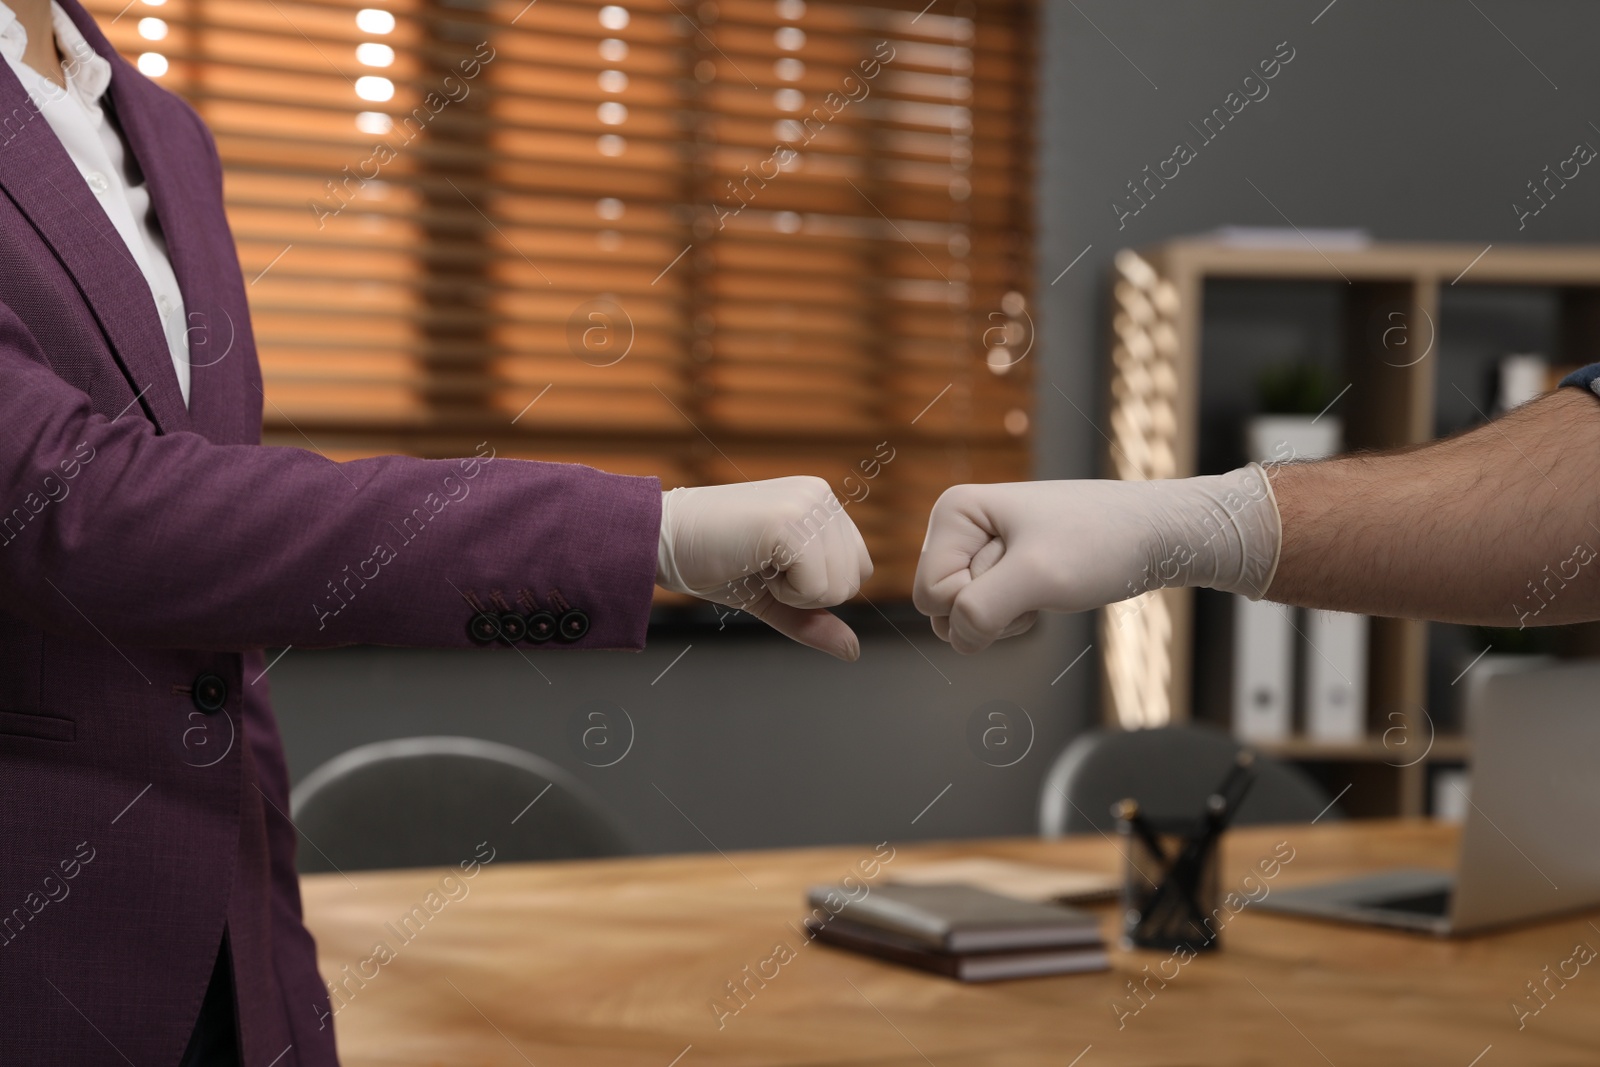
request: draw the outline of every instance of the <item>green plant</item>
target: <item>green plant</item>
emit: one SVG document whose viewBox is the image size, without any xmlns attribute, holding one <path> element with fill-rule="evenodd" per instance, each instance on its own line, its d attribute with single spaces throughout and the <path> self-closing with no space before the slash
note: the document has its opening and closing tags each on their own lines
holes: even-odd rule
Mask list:
<svg viewBox="0 0 1600 1067">
<path fill-rule="evenodd" d="M 1261 373 L 1257 381 L 1259 409 L 1262 414 L 1292 415 L 1315 415 L 1320 413 L 1332 399 L 1329 378 L 1322 368 L 1313 364 L 1297 363 L 1278 366 Z"/>
</svg>

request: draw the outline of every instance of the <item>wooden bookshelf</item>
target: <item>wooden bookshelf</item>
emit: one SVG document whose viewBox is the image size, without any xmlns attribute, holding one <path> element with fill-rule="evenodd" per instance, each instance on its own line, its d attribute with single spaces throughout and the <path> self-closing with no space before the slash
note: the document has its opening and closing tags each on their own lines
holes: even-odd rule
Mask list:
<svg viewBox="0 0 1600 1067">
<path fill-rule="evenodd" d="M 1554 363 L 1584 363 L 1600 357 L 1600 248 L 1377 243 L 1354 249 L 1320 251 L 1312 247 L 1249 247 L 1205 239 L 1185 239 L 1117 254 L 1112 275 L 1107 476 L 1126 479 L 1185 477 L 1198 473 L 1205 285 L 1213 279 L 1333 283 L 1342 293 L 1342 365 L 1349 390 L 1340 402 L 1346 448 L 1388 448 L 1424 442 L 1433 438 L 1441 291 L 1451 287 L 1538 287 L 1554 293 L 1558 301 L 1557 346 L 1549 355 Z M 1370 629 L 1368 695 L 1369 739 L 1358 744 L 1327 746 L 1299 738 L 1265 749 L 1308 766 L 1338 765 L 1352 777 L 1379 784 L 1367 794 L 1381 799 L 1363 814 L 1423 815 L 1430 764 L 1467 761 L 1469 749 L 1461 736 L 1436 736 L 1426 710 L 1428 624 L 1409 620 L 1373 618 Z M 1104 715 L 1108 724 L 1132 729 L 1191 719 L 1194 591 L 1168 588 L 1104 610 L 1100 622 Z M 1391 741 L 1397 728 L 1407 737 L 1432 741 L 1427 755 L 1411 763 L 1409 749 L 1401 759 Z"/>
</svg>

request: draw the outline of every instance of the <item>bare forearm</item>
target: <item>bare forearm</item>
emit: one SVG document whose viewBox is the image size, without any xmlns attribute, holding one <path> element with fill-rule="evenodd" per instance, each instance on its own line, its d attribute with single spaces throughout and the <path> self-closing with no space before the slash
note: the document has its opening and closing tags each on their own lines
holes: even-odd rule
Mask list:
<svg viewBox="0 0 1600 1067">
<path fill-rule="evenodd" d="M 1267 598 L 1284 603 L 1384 615 L 1501 626 L 1544 625 L 1600 619 L 1600 400 L 1586 391 L 1565 388 L 1467 434 L 1404 452 L 1274 467 L 1271 478 L 1282 521 L 1282 551 Z"/>
</svg>

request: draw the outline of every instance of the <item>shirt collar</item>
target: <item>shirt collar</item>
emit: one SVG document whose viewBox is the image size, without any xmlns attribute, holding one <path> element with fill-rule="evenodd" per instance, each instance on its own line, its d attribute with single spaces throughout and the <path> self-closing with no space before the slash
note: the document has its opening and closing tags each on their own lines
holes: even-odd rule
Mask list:
<svg viewBox="0 0 1600 1067">
<path fill-rule="evenodd" d="M 96 105 L 109 87 L 112 72 L 109 62 L 95 51 L 59 3 L 51 2 L 52 25 L 69 89 L 86 104 Z M 14 12 L 4 1 L 0 0 L 0 53 L 14 63 L 21 63 L 27 44 L 27 34 Z"/>
<path fill-rule="evenodd" d="M 0 51 L 8 60 L 19 61 L 26 46 L 26 33 L 10 7 L 0 0 Z"/>
</svg>

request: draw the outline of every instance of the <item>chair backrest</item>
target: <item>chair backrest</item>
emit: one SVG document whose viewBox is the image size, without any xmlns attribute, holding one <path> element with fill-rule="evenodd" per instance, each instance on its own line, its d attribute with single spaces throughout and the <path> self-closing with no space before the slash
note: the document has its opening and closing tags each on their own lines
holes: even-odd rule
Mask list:
<svg viewBox="0 0 1600 1067">
<path fill-rule="evenodd" d="M 1194 817 L 1202 813 L 1205 801 L 1233 764 L 1241 745 L 1225 732 L 1206 727 L 1180 726 L 1127 731 L 1092 731 L 1076 739 L 1058 757 L 1045 778 L 1040 797 L 1040 831 L 1043 836 L 1114 831 L 1116 822 L 1110 808 L 1123 798 L 1135 798 L 1150 816 Z M 1343 818 L 1321 786 L 1300 768 L 1257 754 L 1257 776 L 1233 823 L 1237 825 L 1302 822 Z"/>
<path fill-rule="evenodd" d="M 367 744 L 346 752 L 313 771 L 291 792 L 291 815 L 300 833 L 298 865 L 301 872 L 448 866 L 473 858 L 481 841 L 492 847 L 497 862 L 592 858 L 626 854 L 631 851 L 622 832 L 590 791 L 570 775 L 545 759 L 505 744 L 467 737 L 417 737 Z"/>
</svg>

